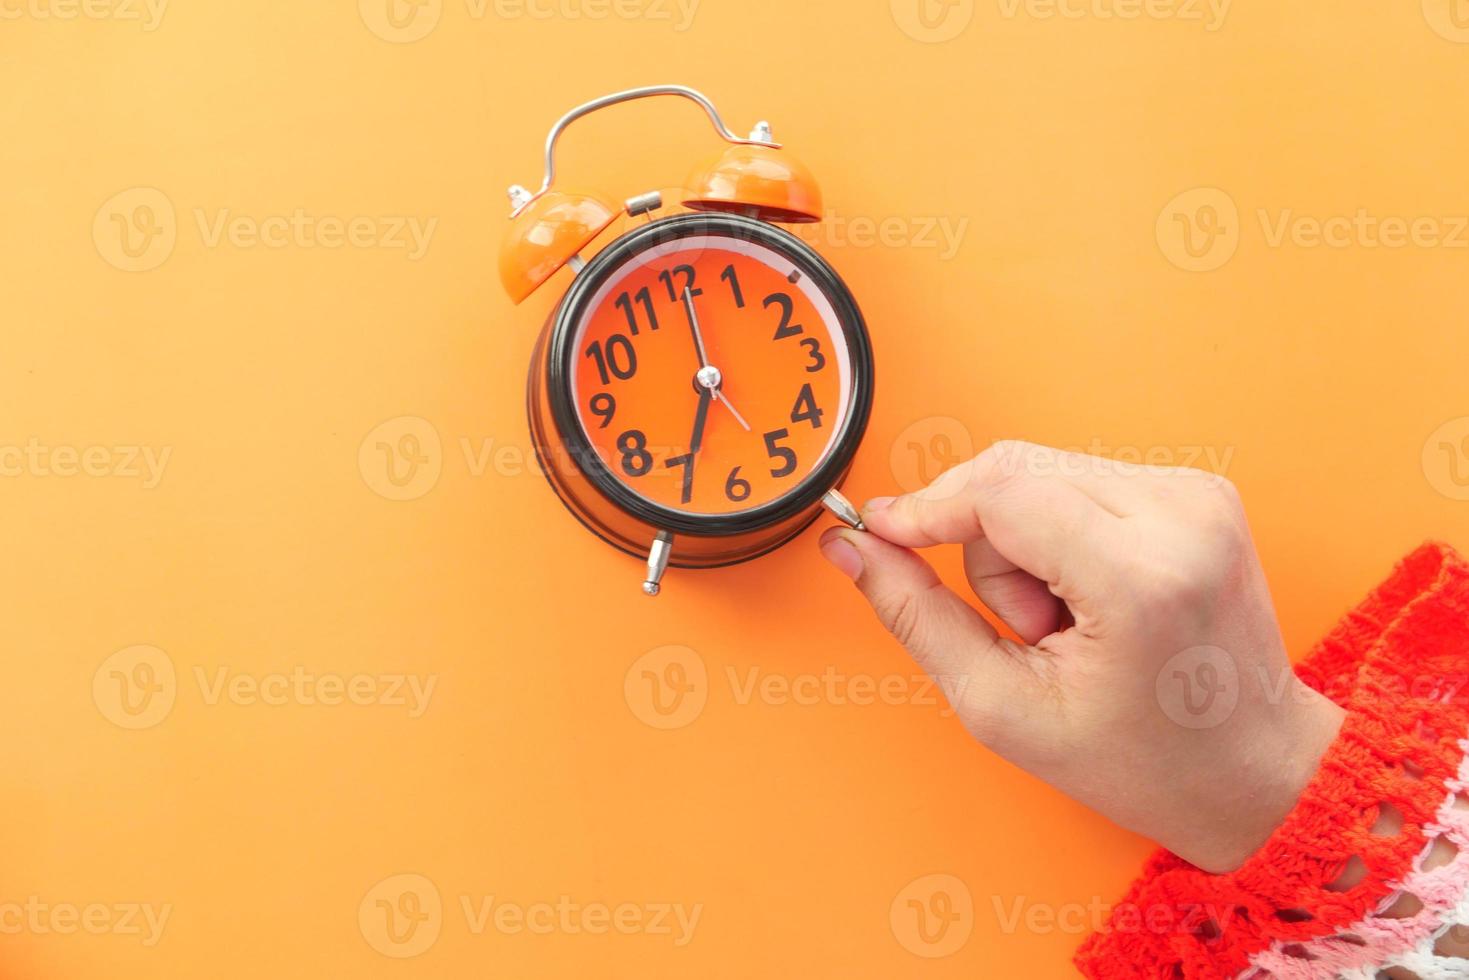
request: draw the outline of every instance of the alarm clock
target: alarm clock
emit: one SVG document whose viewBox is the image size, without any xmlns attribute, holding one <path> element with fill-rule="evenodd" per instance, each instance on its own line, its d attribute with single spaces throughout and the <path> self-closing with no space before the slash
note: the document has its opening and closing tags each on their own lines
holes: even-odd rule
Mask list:
<svg viewBox="0 0 1469 980">
<path fill-rule="evenodd" d="M 707 97 L 684 86 L 656 86 L 619 92 L 574 108 L 552 127 L 545 145 L 545 176 L 538 191 L 510 187 L 512 213 L 498 262 L 503 286 L 517 305 L 567 267 L 572 279 L 539 335 L 531 360 L 527 396 L 529 426 L 541 470 L 570 513 L 605 542 L 645 562 L 642 590 L 657 596 L 667 567 L 712 568 L 750 560 L 774 550 L 803 531 L 826 508 L 851 527 L 862 527 L 856 510 L 839 492 L 868 424 L 875 384 L 869 333 L 852 292 L 825 259 L 781 225 L 820 221 L 822 196 L 814 179 L 761 121 L 746 140 L 732 133 Z M 681 208 L 669 207 L 659 192 L 642 193 L 616 206 L 588 193 L 556 189 L 556 143 L 571 122 L 612 105 L 658 96 L 681 96 L 700 106 L 728 147 L 691 176 Z M 626 218 L 640 220 L 590 254 L 602 234 Z"/>
</svg>

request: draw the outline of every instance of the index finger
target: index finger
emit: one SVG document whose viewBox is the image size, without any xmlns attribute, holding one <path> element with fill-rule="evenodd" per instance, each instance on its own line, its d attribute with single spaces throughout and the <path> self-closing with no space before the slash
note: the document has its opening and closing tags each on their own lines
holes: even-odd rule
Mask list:
<svg viewBox="0 0 1469 980">
<path fill-rule="evenodd" d="M 1101 570 L 1114 565 L 1121 544 L 1121 520 L 1086 492 L 1054 471 L 1024 466 L 1023 447 L 1012 443 L 994 445 L 969 461 L 951 469 L 922 491 L 869 505 L 863 513 L 864 524 L 872 532 L 896 544 L 915 549 L 947 543 L 966 544 L 987 538 L 999 554 L 1030 574 L 1045 581 L 1063 598 L 1098 581 Z"/>
</svg>

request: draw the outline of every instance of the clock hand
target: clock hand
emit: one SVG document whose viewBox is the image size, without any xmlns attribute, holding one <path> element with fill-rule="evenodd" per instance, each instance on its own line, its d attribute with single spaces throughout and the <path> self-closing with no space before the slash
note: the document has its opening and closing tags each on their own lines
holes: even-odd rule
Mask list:
<svg viewBox="0 0 1469 980">
<path fill-rule="evenodd" d="M 715 399 L 719 400 L 731 413 L 744 430 L 748 432 L 751 431 L 751 427 L 733 405 L 722 391 L 716 388 L 711 390 Z"/>
<path fill-rule="evenodd" d="M 701 450 L 710 406 L 714 392 L 710 389 L 701 388 L 698 396 L 699 402 L 695 418 L 693 432 L 690 438 L 689 454 L 690 458 L 696 457 Z"/>
<path fill-rule="evenodd" d="M 709 366 L 708 358 L 692 296 L 691 287 L 686 287 L 683 296 L 684 303 L 701 368 L 705 368 Z"/>
<path fill-rule="evenodd" d="M 743 417 L 734 407 L 722 390 L 722 374 L 716 366 L 705 366 L 696 373 L 695 380 L 696 386 L 703 392 L 707 392 L 727 407 L 737 421 L 746 432 L 751 431 L 750 427 Z"/>
<path fill-rule="evenodd" d="M 682 500 L 685 504 L 691 500 L 697 459 L 702 447 L 709 410 L 713 398 L 710 390 L 700 388 L 698 395 L 699 400 L 687 454 L 669 459 L 665 465 L 669 467 L 684 467 L 682 481 Z"/>
<path fill-rule="evenodd" d="M 708 391 L 714 398 L 724 404 L 745 431 L 752 431 L 750 426 L 721 390 L 722 376 L 718 369 L 709 364 L 706 348 L 703 339 L 690 287 L 686 286 L 683 296 L 685 306 L 701 367 L 695 379 L 704 391 Z"/>
</svg>

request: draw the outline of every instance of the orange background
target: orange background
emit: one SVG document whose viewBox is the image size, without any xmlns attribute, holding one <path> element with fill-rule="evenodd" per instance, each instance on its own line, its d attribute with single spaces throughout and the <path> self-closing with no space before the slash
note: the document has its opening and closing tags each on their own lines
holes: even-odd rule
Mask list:
<svg viewBox="0 0 1469 980">
<path fill-rule="evenodd" d="M 913 479 L 906 445 L 1014 437 L 1121 453 L 1211 448 L 1243 491 L 1292 651 L 1301 652 L 1420 538 L 1469 542 L 1464 248 L 1270 241 L 1279 216 L 1434 218 L 1448 239 L 1469 207 L 1462 98 L 1469 72 L 1469 10 L 1417 4 L 1236 4 L 1219 26 L 1073 0 L 1074 18 L 1000 0 L 935 6 L 930 30 L 901 2 L 703 0 L 686 26 L 647 0 L 600 19 L 567 16 L 609 7 L 558 0 L 549 19 L 453 0 L 401 7 L 396 31 L 380 1 L 235 5 L 174 0 L 153 28 L 98 0 L 81 16 L 63 0 L 6 0 L 0 25 L 3 312 L 0 447 L 94 449 L 90 476 L 27 461 L 0 477 L 7 674 L 0 701 L 7 762 L 0 780 L 0 975 L 18 977 L 355 976 L 1065 976 L 1081 932 L 1072 908 L 1117 897 L 1148 848 L 991 756 L 933 705 L 740 697 L 748 678 L 908 678 L 914 670 L 806 536 L 778 555 L 728 571 L 674 574 L 657 602 L 638 595 L 639 567 L 582 531 L 525 463 L 524 367 L 565 275 L 516 310 L 493 279 L 507 183 L 537 183 L 544 131 L 570 105 L 620 87 L 676 80 L 705 90 L 740 130 L 765 117 L 819 177 L 835 215 L 890 234 L 832 233 L 818 244 L 854 287 L 874 332 L 880 386 L 871 431 L 849 486 L 861 498 Z M 669 100 L 586 120 L 565 142 L 564 173 L 621 196 L 678 182 L 714 141 L 695 109 Z M 694 937 L 474 931 L 460 904 L 700 904 Z M 223 677 L 432 675 L 437 686 L 419 718 L 392 704 L 261 703 L 246 691 L 209 697 Z M 649 725 L 639 657 L 704 667 L 703 710 L 669 731 Z M 221 215 L 256 222 L 299 210 L 315 219 L 367 218 L 354 245 L 289 231 L 275 248 L 212 233 Z M 963 916 L 936 959 L 905 920 L 908 883 L 936 874 Z M 373 923 L 420 874 L 441 900 L 401 949 Z M 17 931 L 4 909 L 29 901 L 103 907 L 94 930 L 63 934 L 55 910 Z M 437 222 L 423 255 L 381 244 L 391 215 Z M 172 909 L 160 941 L 150 946 L 122 926 L 120 903 Z M 420 468 L 395 487 L 376 442 L 414 449 Z M 151 488 L 117 446 L 170 454 Z M 956 250 L 924 246 L 929 220 L 965 228 Z"/>
</svg>

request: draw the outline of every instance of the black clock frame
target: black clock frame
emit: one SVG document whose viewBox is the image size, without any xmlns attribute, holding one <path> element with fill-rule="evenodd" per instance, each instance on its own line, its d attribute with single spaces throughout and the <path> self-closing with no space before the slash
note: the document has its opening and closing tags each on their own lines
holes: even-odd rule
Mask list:
<svg viewBox="0 0 1469 980">
<path fill-rule="evenodd" d="M 741 215 L 721 213 L 693 213 L 656 220 L 622 236 L 597 254 L 576 278 L 555 313 L 546 363 L 546 389 L 555 426 L 572 461 L 597 491 L 614 506 L 649 525 L 675 533 L 705 537 L 722 537 L 756 531 L 785 522 L 816 506 L 825 493 L 840 483 L 858 450 L 869 421 L 874 389 L 874 371 L 870 337 L 855 298 L 834 270 L 813 248 L 782 228 Z M 616 270 L 638 253 L 675 240 L 698 236 L 725 237 L 759 243 L 790 260 L 794 268 L 811 279 L 832 304 L 847 346 L 852 373 L 850 405 L 828 456 L 789 493 L 754 508 L 723 515 L 695 515 L 648 501 L 621 482 L 589 442 L 572 403 L 569 379 L 576 358 L 572 337 L 591 297 Z"/>
</svg>

